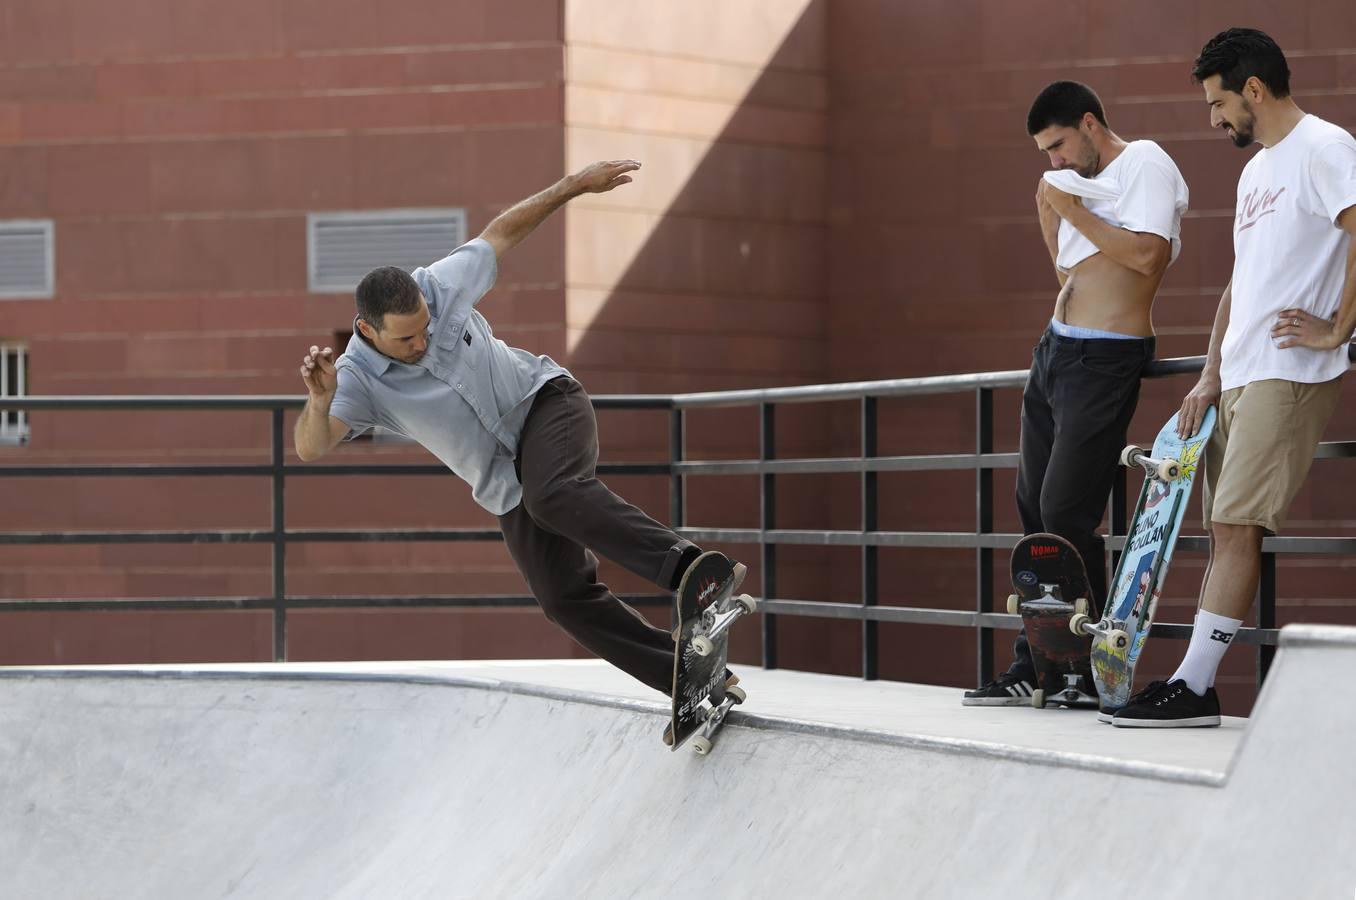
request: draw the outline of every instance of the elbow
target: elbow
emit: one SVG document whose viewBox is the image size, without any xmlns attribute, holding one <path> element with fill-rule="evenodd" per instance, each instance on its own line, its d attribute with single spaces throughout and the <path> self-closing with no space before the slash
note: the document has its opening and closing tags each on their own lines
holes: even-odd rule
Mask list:
<svg viewBox="0 0 1356 900">
<path fill-rule="evenodd" d="M 1158 242 L 1154 247 L 1140 254 L 1132 267 L 1139 273 L 1148 277 L 1161 278 L 1171 261 L 1170 250 L 1165 242 Z"/>
</svg>

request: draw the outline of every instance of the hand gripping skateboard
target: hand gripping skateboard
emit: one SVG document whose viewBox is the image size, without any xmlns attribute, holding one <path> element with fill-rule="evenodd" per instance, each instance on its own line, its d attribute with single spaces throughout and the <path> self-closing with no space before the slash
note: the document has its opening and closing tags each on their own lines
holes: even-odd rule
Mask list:
<svg viewBox="0 0 1356 900">
<path fill-rule="evenodd" d="M 1101 621 L 1086 613 L 1072 615 L 1069 625 L 1075 633 L 1093 636 L 1091 656 L 1094 681 L 1099 694 L 1103 721 L 1126 704 L 1132 690 L 1134 670 L 1149 632 L 1163 584 L 1205 448 L 1215 424 L 1216 413 L 1213 407 L 1207 410 L 1197 433 L 1183 442 L 1177 435 L 1177 415 L 1172 416 L 1159 432 L 1149 454 L 1137 446 L 1127 446 L 1121 456 L 1122 465 L 1144 469 L 1145 477 Z"/>
<path fill-rule="evenodd" d="M 724 554 L 716 551 L 702 553 L 689 567 L 674 596 L 677 622 L 672 693 L 671 749 L 675 750 L 694 735 L 694 749 L 700 756 L 711 752 L 713 738 L 732 706 L 746 700 L 746 693 L 736 686 L 726 687 L 729 629 L 740 617 L 753 613 L 758 602 L 747 594 L 734 595 L 746 572 L 745 566 L 732 564 Z"/>
<path fill-rule="evenodd" d="M 1090 610 L 1092 595 L 1084 562 L 1075 547 L 1062 537 L 1047 533 L 1035 533 L 1022 538 L 1013 549 L 1010 565 L 1013 594 L 1008 597 L 1008 613 L 1021 615 L 1037 676 L 1038 687 L 1032 694 L 1032 705 L 1040 709 L 1053 702 L 1065 706 L 1094 707 L 1098 700 L 1083 688 L 1090 689 L 1089 638 L 1078 633 L 1069 633 L 1069 616 Z"/>
</svg>

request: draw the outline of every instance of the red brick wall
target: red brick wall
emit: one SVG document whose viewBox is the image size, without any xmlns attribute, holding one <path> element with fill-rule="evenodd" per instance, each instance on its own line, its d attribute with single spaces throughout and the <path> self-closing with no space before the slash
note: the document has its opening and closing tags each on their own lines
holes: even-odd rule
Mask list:
<svg viewBox="0 0 1356 900">
<path fill-rule="evenodd" d="M 233 4 L 76 0 L 7 4 L 0 43 L 0 216 L 56 219 L 57 290 L 54 300 L 0 301 L 0 335 L 29 342 L 33 394 L 298 393 L 297 360 L 310 342 L 327 343 L 352 320 L 352 297 L 307 293 L 306 214 L 315 211 L 421 206 L 464 206 L 472 235 L 508 204 L 560 177 L 562 166 L 563 54 L 560 5 L 552 0 L 464 0 L 386 4 L 248 0 Z M 11 597 L 210 596 L 270 594 L 269 551 L 263 546 L 0 547 L 0 595 Z M 5 530 L 267 528 L 270 497 L 265 479 L 0 481 L 0 520 Z M 272 633 L 263 613 L 15 615 L 0 626 L 0 661 L 55 662 L 267 657 Z M 35 413 L 29 447 L 0 450 L 0 463 L 261 461 L 267 458 L 268 415 L 188 413 Z M 302 594 L 524 592 L 521 580 L 498 545 L 295 545 L 288 550 L 289 591 Z M 291 617 L 293 657 L 507 655 L 506 637 L 525 638 L 536 652 L 568 656 L 573 645 L 530 617 L 448 613 L 303 613 Z M 299 527 L 492 526 L 451 475 L 436 479 L 296 479 L 288 489 L 289 524 Z M 485 308 L 501 337 L 534 350 L 564 356 L 563 224 L 556 219 L 514 252 Z M 343 460 L 428 460 L 422 451 L 372 445 L 344 449 Z"/>
</svg>

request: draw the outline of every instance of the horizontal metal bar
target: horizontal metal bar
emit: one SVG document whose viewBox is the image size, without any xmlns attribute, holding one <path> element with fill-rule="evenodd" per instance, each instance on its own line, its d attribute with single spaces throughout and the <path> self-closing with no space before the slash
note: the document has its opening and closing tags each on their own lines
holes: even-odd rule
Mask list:
<svg viewBox="0 0 1356 900">
<path fill-rule="evenodd" d="M 198 477 L 202 476 L 249 477 L 272 476 L 274 471 L 270 465 L 187 465 L 131 464 L 127 465 L 88 465 L 0 466 L 0 477 Z M 368 465 L 284 465 L 284 474 L 288 476 L 448 476 L 451 470 L 441 464 L 425 465 L 372 464 Z M 669 465 L 665 463 L 602 463 L 597 466 L 597 473 L 611 475 L 669 475 Z"/>
<path fill-rule="evenodd" d="M 273 610 L 276 605 L 273 597 L 173 597 L 168 598 L 74 598 L 0 599 L 0 612 L 109 612 L 187 610 Z M 289 609 L 418 608 L 508 608 L 537 606 L 537 600 L 531 595 L 488 595 L 490 596 L 331 597 L 302 596 L 285 598 L 282 605 Z M 667 607 L 673 604 L 672 594 L 645 594 L 641 595 L 620 595 L 625 602 L 636 607 Z"/>
<path fill-rule="evenodd" d="M 213 531 L 40 532 L 0 532 L 0 544 L 172 544 L 195 543 L 264 543 L 273 541 L 272 530 L 219 530 Z M 503 535 L 496 529 L 438 529 L 382 530 L 347 529 L 343 530 L 289 530 L 283 534 L 288 543 L 304 543 L 420 541 L 501 541 Z"/>
<path fill-rule="evenodd" d="M 186 395 L 90 395 L 8 396 L 3 399 L 4 409 L 41 410 L 145 410 L 162 409 L 245 410 L 300 409 L 305 405 L 306 395 Z M 671 409 L 674 403 L 668 394 L 636 394 L 632 395 L 597 395 L 590 398 L 595 409 Z"/>
<path fill-rule="evenodd" d="M 805 402 L 970 392 L 980 388 L 1013 388 L 1023 386 L 1028 373 L 1026 369 L 1004 371 L 762 389 L 663 395 L 599 395 L 591 398 L 595 409 L 659 409 L 755 405 L 765 403 Z M 137 396 L 111 395 L 107 396 L 38 396 L 5 398 L 3 408 L 29 410 L 80 409 L 300 409 L 305 403 L 304 395 L 193 395 Z M 1204 362 L 1203 355 L 1151 361 L 1143 376 L 1153 378 L 1200 372 Z M 1349 359 L 1356 359 L 1356 344 L 1348 348 Z"/>
<path fill-rule="evenodd" d="M 1017 468 L 1018 453 L 952 454 L 858 458 L 782 459 L 774 460 L 687 461 L 673 464 L 674 471 L 688 475 L 807 474 L 901 471 L 973 470 L 983 468 Z"/>
<path fill-rule="evenodd" d="M 943 549 L 1011 549 L 1022 536 L 1015 534 L 975 534 L 971 532 L 937 532 L 774 530 L 687 527 L 676 529 L 685 537 L 698 541 L 754 544 L 759 543 L 814 546 L 872 546 Z M 219 530 L 207 531 L 32 532 L 0 532 L 0 545 L 66 544 L 71 545 L 110 544 L 261 543 L 272 541 L 272 530 Z M 501 541 L 503 535 L 496 529 L 419 529 L 379 530 L 357 529 L 327 530 L 288 529 L 283 536 L 288 543 L 439 541 Z M 1342 555 L 1356 554 L 1356 538 L 1320 537 L 1273 537 L 1264 539 L 1263 551 L 1281 554 Z M 1179 550 L 1208 551 L 1208 539 L 1202 536 L 1184 536 L 1176 543 Z M 1109 549 L 1118 550 L 1124 546 L 1124 537 L 1105 537 Z"/>
<path fill-rule="evenodd" d="M 156 531 L 90 532 L 0 532 L 0 545 L 64 544 L 69 545 L 104 544 L 174 544 L 197 543 L 263 543 L 272 541 L 273 535 L 270 530 L 234 530 L 230 531 Z"/>
<path fill-rule="evenodd" d="M 186 395 L 130 395 L 42 396 L 7 397 L 3 400 L 6 409 L 47 410 L 142 410 L 165 409 L 236 410 L 302 409 L 306 400 L 305 395 Z"/>
<path fill-rule="evenodd" d="M 780 529 L 772 530 L 688 527 L 676 529 L 682 536 L 698 541 L 741 543 L 760 543 L 821 546 L 883 546 L 952 549 L 982 548 L 1011 549 L 1022 536 L 1015 534 L 976 534 L 972 532 L 957 532 L 833 531 Z"/>
<path fill-rule="evenodd" d="M 947 610 L 910 607 L 874 606 L 865 607 L 855 604 L 780 599 L 760 600 L 759 609 L 769 613 L 812 617 L 913 624 L 933 624 L 963 627 L 988 627 L 1015 631 L 1021 627 L 1020 616 L 997 613 L 977 613 L 973 611 Z"/>
<path fill-rule="evenodd" d="M 1016 631 L 1022 625 L 1020 616 L 992 613 L 907 607 L 874 606 L 866 607 L 857 604 L 777 599 L 759 601 L 759 609 L 772 614 L 860 621 L 940 625 L 959 627 L 984 627 Z M 1234 640 L 1246 644 L 1276 645 L 1279 639 L 1280 629 L 1241 628 Z M 1151 626 L 1150 636 L 1185 640 L 1191 637 L 1192 625 L 1171 623 L 1156 623 Z"/>
</svg>

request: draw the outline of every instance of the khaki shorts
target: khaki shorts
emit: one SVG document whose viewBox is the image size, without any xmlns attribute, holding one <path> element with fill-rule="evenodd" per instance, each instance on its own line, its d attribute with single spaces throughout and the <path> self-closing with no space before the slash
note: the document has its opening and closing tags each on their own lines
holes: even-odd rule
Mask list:
<svg viewBox="0 0 1356 900">
<path fill-rule="evenodd" d="M 1205 453 L 1204 527 L 1209 531 L 1211 523 L 1260 526 L 1273 535 L 1280 531 L 1291 503 L 1307 476 L 1316 449 L 1325 428 L 1338 403 L 1341 377 L 1322 383 L 1312 384 L 1273 379 L 1258 381 L 1222 393 L 1218 405 L 1216 425 Z"/>
</svg>

